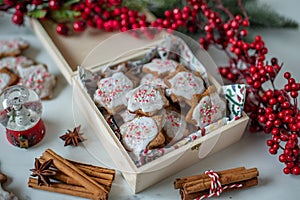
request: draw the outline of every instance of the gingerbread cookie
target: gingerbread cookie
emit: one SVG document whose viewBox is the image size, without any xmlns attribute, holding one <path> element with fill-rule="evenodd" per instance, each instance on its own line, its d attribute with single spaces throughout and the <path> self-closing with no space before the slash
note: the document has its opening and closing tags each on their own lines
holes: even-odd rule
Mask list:
<svg viewBox="0 0 300 200">
<path fill-rule="evenodd" d="M 2 92 L 5 88 L 15 84 L 18 82 L 18 77 L 8 69 L 7 68 L 4 68 L 0 69 L 0 92 Z"/>
<path fill-rule="evenodd" d="M 127 122 L 120 126 L 120 130 L 122 137 L 122 142 L 126 149 L 138 156 L 140 152 L 145 149 L 151 149 L 163 146 L 165 141 L 165 139 L 162 133 L 161 132 L 162 124 L 162 120 L 161 116 L 147 117 L 143 116 L 135 118 L 131 121 Z"/>
<path fill-rule="evenodd" d="M 199 95 L 195 95 L 193 98 L 193 102 L 191 108 L 186 117 L 186 121 L 200 128 L 203 128 L 208 125 L 217 121 L 222 118 L 225 114 L 226 110 L 226 104 L 216 92 L 213 86 L 210 86 L 203 94 Z"/>
<path fill-rule="evenodd" d="M 170 88 L 166 90 L 167 95 L 169 95 L 173 102 L 178 102 L 183 101 L 189 105 L 191 105 L 191 102 L 193 95 L 202 94 L 205 90 L 205 86 L 200 74 L 196 72 L 192 72 L 188 70 L 182 66 L 179 66 L 175 71 L 165 78 L 165 83 Z"/>
<path fill-rule="evenodd" d="M 164 60 L 157 58 L 156 58 L 151 61 L 151 62 L 144 65 L 142 71 L 146 73 L 150 73 L 157 77 L 164 77 L 170 73 L 174 72 L 175 71 L 178 64 L 176 61 L 172 60 Z"/>
<path fill-rule="evenodd" d="M 153 74 L 146 74 L 141 78 L 140 83 L 141 84 L 156 85 L 161 87 L 163 88 L 167 88 L 167 85 L 165 84 L 163 79 L 155 77 Z"/>
<path fill-rule="evenodd" d="M 15 39 L 13 40 L 0 40 L 0 58 L 8 56 L 16 56 L 20 54 L 22 50 L 23 50 L 29 47 L 29 44 L 22 39 Z"/>
<path fill-rule="evenodd" d="M 19 66 L 24 67 L 35 64 L 34 63 L 34 61 L 24 56 L 18 56 L 14 57 L 10 56 L 9 57 L 5 57 L 1 59 L 0 60 L 0 69 L 5 67 L 9 69 L 16 74 L 18 74 L 18 68 L 21 67 Z"/>
<path fill-rule="evenodd" d="M 164 117 L 164 122 L 163 129 L 166 135 L 166 141 L 168 145 L 172 145 L 173 144 L 184 137 L 188 135 L 187 124 L 185 120 L 185 117 L 181 115 L 181 114 L 174 110 L 170 110 L 168 108 L 165 112 Z"/>
<path fill-rule="evenodd" d="M 128 101 L 127 108 L 130 112 L 143 115 L 146 116 L 150 116 L 154 115 L 157 111 L 169 105 L 168 101 L 164 95 L 164 91 L 160 87 L 152 85 L 148 85 L 144 84 L 146 85 L 141 85 L 138 87 L 132 90 L 126 94 L 126 98 Z"/>
<path fill-rule="evenodd" d="M 28 67 L 23 68 L 25 67 L 20 66 L 18 67 L 18 71 L 20 76 L 20 80 L 18 84 L 23 85 L 29 88 L 34 90 L 39 96 L 39 97 L 44 100 L 52 98 L 53 90 L 56 83 L 56 79 L 55 76 L 49 73 L 46 66 L 42 64 L 37 64 L 39 65 L 32 65 Z"/>
<path fill-rule="evenodd" d="M 117 72 L 110 77 L 104 78 L 99 80 L 98 84 L 98 89 L 95 91 L 94 96 L 94 100 L 96 104 L 100 107 L 104 107 L 110 114 L 114 114 L 122 109 L 126 107 L 126 101 L 125 96 L 127 92 L 134 88 L 134 83 L 122 72 Z"/>
</svg>

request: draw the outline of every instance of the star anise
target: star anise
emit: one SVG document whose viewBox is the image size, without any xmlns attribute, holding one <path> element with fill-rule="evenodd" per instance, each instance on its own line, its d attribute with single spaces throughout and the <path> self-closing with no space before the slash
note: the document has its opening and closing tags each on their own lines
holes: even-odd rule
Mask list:
<svg viewBox="0 0 300 200">
<path fill-rule="evenodd" d="M 59 137 L 61 138 L 61 139 L 65 141 L 64 146 L 72 145 L 77 146 L 78 146 L 78 143 L 83 141 L 83 139 L 80 135 L 79 133 L 80 129 L 81 126 L 80 126 L 73 128 L 73 131 L 69 130 L 68 131 L 67 133 Z"/>
<path fill-rule="evenodd" d="M 40 185 L 44 184 L 48 186 L 51 184 L 49 177 L 50 179 L 50 177 L 55 175 L 57 173 L 53 170 L 49 169 L 53 161 L 52 159 L 51 159 L 47 161 L 42 164 L 41 163 L 39 160 L 40 159 L 35 158 L 35 168 L 29 170 L 33 172 L 32 173 L 31 176 L 35 177 L 38 176 L 38 185 Z"/>
</svg>

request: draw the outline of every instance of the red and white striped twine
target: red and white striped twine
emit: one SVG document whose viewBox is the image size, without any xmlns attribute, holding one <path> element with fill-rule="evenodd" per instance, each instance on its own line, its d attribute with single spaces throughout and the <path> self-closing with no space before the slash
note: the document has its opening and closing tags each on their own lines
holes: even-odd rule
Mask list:
<svg viewBox="0 0 300 200">
<path fill-rule="evenodd" d="M 208 194 L 203 195 L 200 197 L 193 199 L 196 200 L 202 200 L 206 198 L 208 198 L 214 196 L 220 196 L 221 193 L 225 190 L 231 188 L 238 188 L 244 186 L 241 184 L 235 184 L 229 185 L 222 187 L 219 176 L 216 172 L 212 170 L 209 170 L 204 173 L 207 175 L 211 178 L 211 184 L 210 189 Z"/>
</svg>

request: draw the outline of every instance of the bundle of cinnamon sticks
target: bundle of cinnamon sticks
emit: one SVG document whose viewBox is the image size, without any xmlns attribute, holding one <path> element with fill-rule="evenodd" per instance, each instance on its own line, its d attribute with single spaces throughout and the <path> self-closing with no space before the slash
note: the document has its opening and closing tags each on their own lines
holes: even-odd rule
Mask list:
<svg viewBox="0 0 300 200">
<path fill-rule="evenodd" d="M 30 177 L 28 183 L 29 187 L 47 191 L 61 193 L 91 199 L 100 200 L 104 200 L 108 199 L 108 194 L 110 191 L 115 175 L 115 170 L 100 167 L 68 160 L 60 156 L 50 149 L 47 149 L 38 160 L 43 163 L 51 159 L 53 160 L 53 164 L 52 168 L 57 172 L 51 179 L 55 180 L 48 186 L 44 184 L 38 184 L 38 179 Z"/>
<path fill-rule="evenodd" d="M 227 191 L 246 188 L 252 186 L 258 185 L 258 180 L 257 176 L 259 175 L 257 168 L 244 169 L 245 167 L 240 167 L 217 172 L 222 187 L 229 186 L 228 188 L 223 191 Z M 174 188 L 179 189 L 182 200 L 192 200 L 203 196 L 209 194 L 209 190 L 211 186 L 211 178 L 206 174 L 197 175 L 181 178 L 179 178 L 174 181 Z M 239 187 L 229 187 L 234 184 L 239 185 Z"/>
</svg>

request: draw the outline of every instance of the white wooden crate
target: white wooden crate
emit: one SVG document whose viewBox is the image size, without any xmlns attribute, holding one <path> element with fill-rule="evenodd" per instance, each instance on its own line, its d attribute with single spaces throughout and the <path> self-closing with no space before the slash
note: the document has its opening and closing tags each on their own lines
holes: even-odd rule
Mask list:
<svg viewBox="0 0 300 200">
<path fill-rule="evenodd" d="M 76 111 L 78 117 L 76 121 L 84 126 L 84 133 L 93 134 L 102 145 L 113 161 L 116 168 L 120 170 L 134 193 L 137 193 L 169 176 L 193 164 L 198 162 L 205 157 L 223 149 L 238 141 L 242 136 L 247 125 L 249 119 L 245 114 L 239 119 L 233 122 L 223 126 L 198 139 L 163 156 L 138 168 L 136 167 L 126 151 L 120 143 L 93 101 L 86 92 L 77 76 L 76 66 L 82 64 L 84 58 L 90 53 L 85 50 L 91 50 L 100 42 L 115 34 L 112 33 L 94 34 L 90 31 L 79 36 L 67 38 L 57 35 L 48 24 L 41 24 L 40 22 L 33 20 L 32 25 L 36 33 L 68 81 L 74 88 L 73 99 Z M 115 55 L 120 55 L 122 51 L 113 50 L 115 54 L 108 53 L 116 47 L 106 46 L 107 52 L 91 52 L 96 55 L 98 53 L 103 63 L 108 63 L 112 61 Z M 148 45 L 144 43 L 132 43 L 129 38 L 128 44 L 124 45 L 130 45 L 132 49 Z M 91 71 L 98 71 L 100 63 L 93 65 L 85 61 Z M 129 59 L 138 55 L 133 55 L 124 59 Z M 206 63 L 212 63 L 209 59 Z M 210 81 L 215 82 L 211 77 Z M 122 50 L 127 52 L 126 48 Z M 202 56 L 207 57 L 207 55 Z"/>
</svg>

